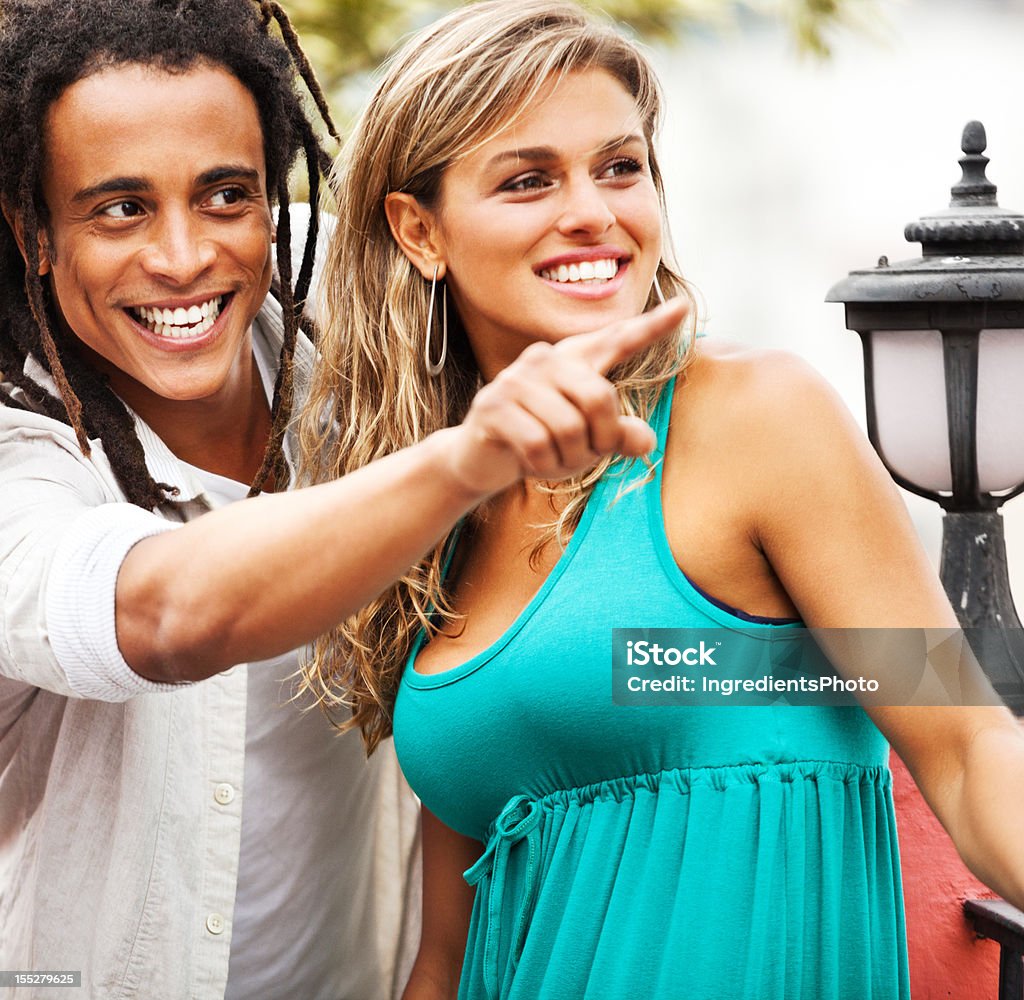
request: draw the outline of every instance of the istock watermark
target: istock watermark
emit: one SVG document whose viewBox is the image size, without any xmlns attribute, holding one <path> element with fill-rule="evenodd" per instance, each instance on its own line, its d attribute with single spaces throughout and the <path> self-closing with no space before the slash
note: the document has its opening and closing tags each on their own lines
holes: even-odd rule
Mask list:
<svg viewBox="0 0 1024 1000">
<path fill-rule="evenodd" d="M 724 629 L 612 629 L 613 701 L 626 706 L 669 705 L 954 705 L 999 704 L 999 700 L 978 666 L 971 645 L 984 638 L 955 629 L 810 629 L 786 628 L 743 631 Z"/>
<path fill-rule="evenodd" d="M 658 666 L 676 666 L 683 664 L 690 666 L 716 666 L 714 654 L 719 644 L 709 647 L 702 638 L 698 645 L 681 649 L 675 646 L 663 647 L 656 642 L 627 640 L 627 661 L 629 665 L 644 666 L 651 664 Z"/>
</svg>

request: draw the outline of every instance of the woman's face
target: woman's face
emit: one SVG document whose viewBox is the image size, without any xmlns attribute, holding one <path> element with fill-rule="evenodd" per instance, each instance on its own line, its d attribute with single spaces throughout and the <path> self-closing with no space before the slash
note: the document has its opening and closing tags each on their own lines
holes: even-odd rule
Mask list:
<svg viewBox="0 0 1024 1000">
<path fill-rule="evenodd" d="M 552 342 L 640 313 L 646 305 L 661 254 L 662 222 L 658 196 L 650 172 L 648 146 L 635 100 L 614 77 L 601 69 L 572 73 L 542 93 L 541 98 L 508 129 L 450 167 L 444 175 L 437 212 L 433 213 L 435 245 L 447 268 L 446 281 L 483 374 L 490 378 L 535 340 Z"/>
</svg>

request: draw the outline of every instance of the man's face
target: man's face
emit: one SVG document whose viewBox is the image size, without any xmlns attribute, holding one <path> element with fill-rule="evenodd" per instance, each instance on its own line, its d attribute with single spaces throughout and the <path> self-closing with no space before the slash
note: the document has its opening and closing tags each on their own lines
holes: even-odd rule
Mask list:
<svg viewBox="0 0 1024 1000">
<path fill-rule="evenodd" d="M 113 389 L 138 409 L 147 402 L 214 399 L 237 389 L 238 359 L 250 349 L 250 325 L 267 294 L 271 278 L 272 219 L 267 197 L 262 132 L 257 106 L 249 91 L 225 69 L 206 63 L 177 74 L 135 63 L 96 72 L 72 85 L 51 105 L 45 124 L 44 195 L 50 216 L 48 244 L 42 248 L 42 273 L 49 274 L 61 324 L 82 343 L 95 366 L 109 374 Z"/>
</svg>

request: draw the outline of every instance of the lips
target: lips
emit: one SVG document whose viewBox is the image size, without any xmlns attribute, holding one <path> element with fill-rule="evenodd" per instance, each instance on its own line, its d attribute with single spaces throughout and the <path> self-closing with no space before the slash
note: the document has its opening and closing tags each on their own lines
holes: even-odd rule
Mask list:
<svg viewBox="0 0 1024 1000">
<path fill-rule="evenodd" d="M 599 301 L 615 296 L 624 285 L 634 257 L 621 247 L 613 244 L 605 244 L 599 246 L 579 247 L 546 260 L 534 267 L 534 273 L 548 288 L 570 298 L 588 301 Z"/>
<path fill-rule="evenodd" d="M 228 297 L 224 295 L 218 295 L 207 300 L 187 306 L 168 307 L 152 306 L 130 307 L 126 310 L 136 322 L 145 327 L 153 336 L 173 340 L 186 340 L 202 336 L 212 328 L 220 314 Z"/>
<path fill-rule="evenodd" d="M 631 262 L 633 256 L 620 245 L 608 243 L 598 245 L 578 246 L 541 262 L 533 268 L 538 277 L 565 290 L 574 289 L 582 292 L 586 289 L 596 290 L 620 278 Z"/>
<path fill-rule="evenodd" d="M 545 279 L 559 283 L 599 283 L 611 280 L 616 276 L 619 268 L 619 259 L 610 257 L 562 264 L 555 267 L 544 268 L 539 271 L 540 276 Z"/>
</svg>

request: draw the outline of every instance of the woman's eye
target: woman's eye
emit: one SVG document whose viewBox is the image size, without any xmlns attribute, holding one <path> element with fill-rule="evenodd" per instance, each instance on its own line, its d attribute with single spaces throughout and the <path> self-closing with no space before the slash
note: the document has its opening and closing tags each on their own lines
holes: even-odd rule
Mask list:
<svg viewBox="0 0 1024 1000">
<path fill-rule="evenodd" d="M 616 160 L 606 166 L 602 172 L 602 176 L 611 177 L 623 177 L 642 172 L 644 166 L 637 160 L 630 157 L 624 157 Z"/>
<path fill-rule="evenodd" d="M 237 204 L 243 200 L 245 196 L 245 192 L 239 187 L 229 187 L 216 192 L 210 197 L 210 202 L 213 207 L 229 207 Z"/>
<path fill-rule="evenodd" d="M 131 201 L 121 201 L 106 206 L 101 210 L 101 214 L 109 218 L 116 219 L 128 219 L 137 217 L 143 213 L 143 209 L 138 203 Z"/>
<path fill-rule="evenodd" d="M 543 175 L 535 173 L 531 173 L 514 178 L 502 185 L 501 190 L 503 191 L 516 193 L 538 191 L 548 186 L 549 182 Z"/>
</svg>

